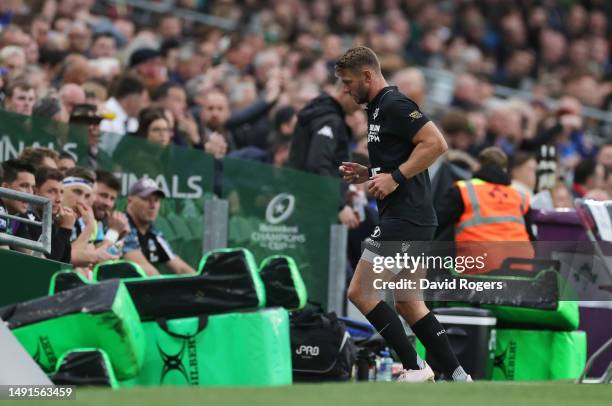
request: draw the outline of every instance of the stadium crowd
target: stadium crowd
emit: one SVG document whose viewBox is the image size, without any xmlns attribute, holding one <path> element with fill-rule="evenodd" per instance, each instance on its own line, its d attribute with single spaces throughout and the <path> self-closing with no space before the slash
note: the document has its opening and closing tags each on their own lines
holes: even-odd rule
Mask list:
<svg viewBox="0 0 612 406">
<path fill-rule="evenodd" d="M 69 261 L 81 268 L 121 256 L 139 262 L 148 274 L 156 273 L 151 264 L 168 262 L 177 274 L 194 270 L 177 257 L 153 225 L 163 192 L 143 180 L 130 189 L 127 213 L 114 213 L 114 202 L 119 192 L 117 180 L 106 171 L 94 171 L 100 159 L 147 161 L 146 151 L 129 151 L 124 140 L 137 136 L 163 146 L 172 144 L 204 151 L 219 159 L 226 156 L 263 161 L 279 167 L 290 165 L 292 135 L 299 122 L 309 117 L 298 113 L 322 92 L 335 93 L 334 65 L 346 48 L 366 44 L 379 55 L 383 73 L 438 124 L 450 145 L 444 161 L 451 181 L 478 171 L 477 155 L 486 147 L 497 146 L 509 156 L 509 173 L 515 186 L 534 197 L 534 204 L 570 207 L 574 196 L 606 200 L 612 197 L 612 121 L 597 122 L 582 115 L 584 106 L 609 111 L 612 107 L 612 65 L 610 60 L 612 3 L 605 0 L 575 1 L 425 0 L 275 0 L 178 1 L 176 5 L 230 20 L 240 29 L 229 33 L 168 14 L 143 19 L 140 10 L 95 0 L 5 0 L 0 2 L 0 97 L 6 111 L 26 116 L 35 115 L 67 123 L 88 124 L 90 160 L 76 163 L 72 156 L 43 149 L 26 149 L 18 159 L 5 162 L 2 186 L 50 197 L 54 203 L 54 259 Z M 339 220 L 354 229 L 370 230 L 375 218 L 373 199 L 360 187 L 347 189 L 345 210 L 340 211 Z M 345 123 L 349 131 L 348 153 L 353 161 L 367 163 L 367 118 L 363 109 L 345 112 Z M 448 70 L 455 75 L 448 105 L 431 102 L 435 79 L 427 83 L 423 70 L 432 68 Z M 526 91 L 530 97 L 504 99 L 494 94 L 496 84 Z M 40 216 L 24 207 L 4 201 L 2 209 L 25 216 Z M 543 181 L 540 162 L 551 161 L 555 163 L 553 178 Z M 365 216 L 352 209 L 366 197 Z M 451 183 L 444 183 L 435 190 L 438 201 Z M 17 227 L 11 232 L 36 234 L 36 229 Z M 544 146 L 554 146 L 554 155 L 543 156 Z M 12 222 L 0 221 L 8 231 Z M 337 175 L 314 168 L 313 172 Z"/>
</svg>

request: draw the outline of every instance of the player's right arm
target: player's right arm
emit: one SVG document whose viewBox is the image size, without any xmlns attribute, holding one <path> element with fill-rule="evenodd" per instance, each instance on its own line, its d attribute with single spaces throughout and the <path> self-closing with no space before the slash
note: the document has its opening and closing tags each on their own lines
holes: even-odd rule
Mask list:
<svg viewBox="0 0 612 406">
<path fill-rule="evenodd" d="M 357 163 L 351 162 L 342 162 L 342 166 L 339 166 L 339 170 L 342 176 L 344 181 L 350 184 L 358 184 L 363 183 L 369 180 L 369 172 L 367 167 L 363 165 Z"/>
</svg>

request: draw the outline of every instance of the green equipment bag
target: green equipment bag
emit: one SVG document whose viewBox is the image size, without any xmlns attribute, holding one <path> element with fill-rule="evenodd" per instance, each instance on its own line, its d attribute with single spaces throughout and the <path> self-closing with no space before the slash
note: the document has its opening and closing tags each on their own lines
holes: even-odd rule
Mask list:
<svg viewBox="0 0 612 406">
<path fill-rule="evenodd" d="M 481 307 L 491 310 L 498 320 L 499 327 L 514 328 L 544 328 L 563 331 L 572 331 L 577 329 L 579 325 L 579 309 L 578 302 L 574 301 L 565 300 L 558 302 L 556 308 L 552 309 L 535 309 L 524 307 L 485 305 Z"/>
<path fill-rule="evenodd" d="M 125 260 L 113 260 L 107 261 L 95 265 L 92 272 L 93 274 L 92 280 L 99 281 L 117 278 L 123 279 L 128 278 L 132 278 L 147 277 L 147 275 L 141 267 L 136 262 Z"/>
<path fill-rule="evenodd" d="M 61 292 L 55 295 L 1 308 L 0 315 L 29 354 L 36 360 L 45 372 L 52 372 L 56 370 L 59 355 L 76 348 L 89 347 L 102 349 L 108 354 L 115 373 L 119 379 L 126 379 L 136 375 L 143 364 L 145 342 L 142 328 L 137 311 L 124 284 L 118 278 L 97 284 L 88 285 Z"/>
<path fill-rule="evenodd" d="M 303 309 L 307 302 L 308 298 L 306 288 L 303 281 L 296 263 L 291 257 L 283 255 L 276 255 L 265 258 L 261 263 L 259 273 L 265 287 L 266 293 L 266 301 L 268 307 L 283 307 L 290 311 Z"/>
<path fill-rule="evenodd" d="M 282 307 L 251 312 L 234 313 L 143 323 L 146 340 L 146 352 L 143 368 L 136 377 L 127 381 L 120 382 L 120 386 L 149 385 L 255 386 L 287 385 L 292 383 L 291 360 L 288 314 Z"/>
<path fill-rule="evenodd" d="M 493 372 L 493 380 L 514 380 L 518 381 L 533 380 L 550 380 L 577 379 L 586 365 L 586 333 L 582 331 L 565 332 L 504 329 L 497 329 L 497 346 Z"/>
<path fill-rule="evenodd" d="M 59 385 L 94 386 L 101 386 L 113 388 L 119 387 L 109 358 L 105 351 L 93 348 L 79 348 L 68 352 L 61 356 L 58 365 L 57 369 L 51 377 L 54 384 Z"/>
<path fill-rule="evenodd" d="M 263 308 L 266 302 L 265 289 L 252 254 L 248 250 L 240 249 L 214 251 L 203 259 L 205 272 L 194 275 L 164 275 L 144 278 L 140 277 L 123 279 L 142 321 L 156 320 L 160 318 L 172 319 L 198 316 L 204 314 L 216 314 L 239 310 Z M 65 271 L 54 275 L 50 288 L 50 294 L 88 282 L 78 276 L 68 275 Z M 100 270 L 99 275 L 106 271 Z"/>
</svg>

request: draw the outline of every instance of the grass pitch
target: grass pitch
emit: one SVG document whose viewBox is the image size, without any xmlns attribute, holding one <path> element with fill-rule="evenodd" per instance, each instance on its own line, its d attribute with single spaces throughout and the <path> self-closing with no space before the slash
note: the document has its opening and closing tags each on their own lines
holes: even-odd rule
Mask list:
<svg viewBox="0 0 612 406">
<path fill-rule="evenodd" d="M 151 406 L 206 405 L 259 405 L 263 406 L 282 405 L 331 405 L 335 406 L 348 405 L 354 406 L 359 405 L 436 405 L 469 406 L 485 405 L 500 406 L 535 405 L 539 406 L 594 405 L 612 405 L 612 385 L 576 385 L 570 382 L 494 382 L 417 384 L 381 383 L 303 384 L 272 388 L 216 388 L 194 387 L 157 387 L 114 390 L 77 388 L 77 400 L 69 404 L 76 405 L 98 405 L 102 406 L 135 405 Z M 42 404 L 47 402 L 19 402 L 19 404 Z"/>
</svg>

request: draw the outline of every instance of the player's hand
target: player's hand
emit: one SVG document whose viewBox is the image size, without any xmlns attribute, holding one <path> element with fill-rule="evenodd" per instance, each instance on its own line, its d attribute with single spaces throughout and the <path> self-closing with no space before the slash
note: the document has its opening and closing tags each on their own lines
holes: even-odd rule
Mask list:
<svg viewBox="0 0 612 406">
<path fill-rule="evenodd" d="M 392 177 L 391 174 L 384 173 L 382 174 L 378 174 L 372 177 L 370 182 L 368 186 L 368 192 L 373 196 L 380 200 L 383 199 L 396 190 L 399 185 Z"/>
<path fill-rule="evenodd" d="M 92 208 L 84 203 L 78 202 L 76 207 L 77 209 L 77 214 L 83 219 L 85 226 L 93 225 L 96 221 Z"/>
<path fill-rule="evenodd" d="M 349 229 L 353 229 L 359 226 L 360 222 L 359 218 L 357 214 L 352 208 L 348 206 L 344 206 L 344 208 L 339 212 L 338 216 L 340 223 L 346 225 Z"/>
<path fill-rule="evenodd" d="M 93 252 L 94 258 L 95 263 L 98 263 L 110 260 L 120 259 L 118 255 L 114 255 L 108 252 L 108 247 L 113 244 L 112 242 L 105 240 L 99 246 L 95 248 Z"/>
<path fill-rule="evenodd" d="M 357 163 L 351 162 L 342 162 L 342 166 L 339 166 L 339 170 L 343 178 L 343 180 L 350 184 L 359 184 L 368 181 L 368 168 L 363 165 Z"/>
</svg>

